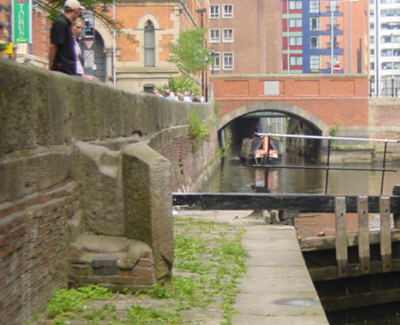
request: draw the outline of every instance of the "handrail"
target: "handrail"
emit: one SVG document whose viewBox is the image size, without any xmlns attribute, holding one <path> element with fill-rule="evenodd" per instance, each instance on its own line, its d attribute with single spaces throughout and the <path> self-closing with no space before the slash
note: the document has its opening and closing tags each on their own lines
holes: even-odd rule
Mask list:
<svg viewBox="0 0 400 325">
<path fill-rule="evenodd" d="M 361 138 L 355 137 L 348 137 L 326 136 L 307 135 L 289 134 L 284 134 L 266 133 L 256 132 L 255 135 L 258 136 L 273 137 L 296 138 L 313 139 L 324 140 L 328 140 L 328 149 L 326 165 L 325 167 L 296 166 L 278 165 L 272 165 L 268 164 L 269 154 L 269 147 L 268 145 L 267 160 L 267 164 L 262 166 L 256 165 L 252 167 L 262 168 L 266 168 L 266 173 L 268 172 L 268 168 L 286 168 L 309 169 L 322 169 L 326 170 L 325 185 L 325 195 L 328 191 L 329 174 L 329 170 L 348 170 L 371 171 L 382 171 L 381 182 L 380 195 L 384 194 L 383 193 L 384 179 L 385 172 L 397 172 L 396 169 L 386 169 L 386 165 L 387 143 L 398 143 L 400 140 L 392 139 Z M 382 168 L 379 169 L 375 168 L 363 168 L 365 169 L 346 167 L 342 168 L 334 167 L 330 167 L 330 163 L 331 143 L 336 140 L 345 141 L 352 141 L 375 142 L 384 142 L 384 153 L 383 157 Z"/>
<path fill-rule="evenodd" d="M 307 138 L 312 139 L 331 140 L 335 140 L 354 141 L 375 142 L 398 143 L 399 141 L 400 140 L 392 139 L 385 139 L 369 138 L 347 137 L 325 136 L 306 135 L 286 134 L 264 133 L 256 132 L 255 134 L 259 136 L 279 137 L 294 138 Z"/>
</svg>

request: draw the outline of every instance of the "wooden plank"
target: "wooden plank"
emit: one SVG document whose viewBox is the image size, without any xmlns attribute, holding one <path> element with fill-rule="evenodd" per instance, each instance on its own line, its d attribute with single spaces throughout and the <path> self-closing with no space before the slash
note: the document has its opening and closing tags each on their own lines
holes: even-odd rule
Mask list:
<svg viewBox="0 0 400 325">
<path fill-rule="evenodd" d="M 380 225 L 381 229 L 380 234 L 380 249 L 382 264 L 382 271 L 387 272 L 391 271 L 392 267 L 392 260 L 391 253 L 392 255 L 391 238 L 390 211 L 390 201 L 388 197 L 380 197 Z"/>
<path fill-rule="evenodd" d="M 346 202 L 345 197 L 337 197 L 335 200 L 335 205 L 336 227 L 336 258 L 338 269 L 338 277 L 347 277 L 348 259 L 347 243 L 346 234 Z"/>
<path fill-rule="evenodd" d="M 312 194 L 282 194 L 260 193 L 173 193 L 173 205 L 178 206 L 182 209 L 201 210 L 283 210 L 287 209 L 302 212 L 334 212 L 336 195 Z M 346 196 L 346 208 L 347 212 L 357 212 L 357 196 Z M 368 196 L 368 206 L 369 212 L 379 212 L 379 196 Z M 392 211 L 400 211 L 400 196 L 392 196 L 390 199 L 390 207 Z"/>
<path fill-rule="evenodd" d="M 360 196 L 357 200 L 357 204 L 359 221 L 358 244 L 358 248 L 360 267 L 360 271 L 362 274 L 366 274 L 370 272 L 370 253 L 369 230 L 368 207 L 367 196 Z"/>
<path fill-rule="evenodd" d="M 309 251 L 313 251 L 331 249 L 335 249 L 335 236 L 327 236 L 323 237 L 311 237 L 305 238 L 300 240 L 300 244 L 301 250 L 306 252 Z M 358 245 L 358 234 L 354 233 L 347 233 L 347 246 L 349 247 Z M 380 232 L 376 231 L 370 233 L 369 237 L 370 245 L 380 243 Z M 392 242 L 400 241 L 400 229 L 392 230 Z"/>
<path fill-rule="evenodd" d="M 311 277 L 314 282 L 319 281 L 323 281 L 338 280 L 338 269 L 336 265 L 335 266 L 331 266 L 315 267 L 308 268 L 309 273 Z M 360 271 L 359 264 L 348 264 L 348 277 L 357 277 L 362 276 Z M 370 275 L 382 273 L 382 261 L 370 261 Z M 392 259 L 392 271 L 396 272 L 400 271 L 400 259 Z"/>
</svg>

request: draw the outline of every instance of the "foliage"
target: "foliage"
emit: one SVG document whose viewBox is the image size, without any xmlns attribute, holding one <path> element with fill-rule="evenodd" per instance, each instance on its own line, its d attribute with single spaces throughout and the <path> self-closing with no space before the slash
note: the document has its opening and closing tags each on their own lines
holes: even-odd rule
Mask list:
<svg viewBox="0 0 400 325">
<path fill-rule="evenodd" d="M 334 125 L 329 127 L 329 135 L 333 137 L 337 136 L 339 128 L 339 125 L 337 124 Z"/>
<path fill-rule="evenodd" d="M 127 318 L 129 323 L 138 325 L 167 324 L 182 324 L 182 318 L 178 313 L 161 310 L 157 310 L 150 308 L 144 308 L 140 306 L 131 306 L 129 309 Z"/>
<path fill-rule="evenodd" d="M 204 124 L 200 116 L 197 111 L 192 111 L 189 116 L 190 134 L 195 140 L 201 140 L 207 136 L 208 134 L 208 130 L 206 126 Z"/>
<path fill-rule="evenodd" d="M 85 9 L 91 11 L 111 25 L 114 26 L 117 24 L 109 17 L 109 15 L 104 12 L 104 8 L 111 5 L 113 0 L 78 0 Z M 48 0 L 47 5 L 48 3 L 49 9 L 49 19 L 53 21 L 59 17 L 64 4 L 65 0 Z"/>
<path fill-rule="evenodd" d="M 337 124 L 333 125 L 335 126 L 330 126 L 329 129 L 329 135 L 332 137 L 336 137 L 338 135 L 339 125 Z M 331 140 L 331 145 L 332 143 L 333 148 L 337 148 L 338 146 L 336 142 L 336 140 Z"/>
<path fill-rule="evenodd" d="M 200 95 L 200 90 L 198 86 L 192 79 L 188 77 L 183 75 L 183 76 L 174 77 L 170 77 L 167 84 L 164 85 L 157 89 L 162 93 L 167 88 L 176 93 L 180 92 L 181 93 L 185 93 L 183 92 L 188 91 L 191 93 L 195 93 L 196 95 Z"/>
<path fill-rule="evenodd" d="M 84 304 L 85 300 L 90 299 L 106 299 L 111 297 L 111 293 L 108 289 L 93 285 L 91 286 L 68 290 L 64 289 L 60 289 L 55 291 L 52 299 L 46 310 L 46 314 L 50 317 L 53 318 L 58 315 L 65 313 L 77 311 L 82 311 Z"/>
<path fill-rule="evenodd" d="M 171 50 L 169 61 L 176 64 L 179 69 L 189 74 L 207 70 L 209 63 L 212 63 L 213 58 L 210 53 L 211 53 L 210 49 L 204 46 L 204 35 L 206 30 L 203 28 L 195 28 L 197 29 L 182 31 L 179 37 L 175 42 L 170 42 L 169 46 Z"/>
<path fill-rule="evenodd" d="M 8 43 L 0 41 L 0 52 L 4 51 L 6 49 L 8 45 Z"/>
</svg>

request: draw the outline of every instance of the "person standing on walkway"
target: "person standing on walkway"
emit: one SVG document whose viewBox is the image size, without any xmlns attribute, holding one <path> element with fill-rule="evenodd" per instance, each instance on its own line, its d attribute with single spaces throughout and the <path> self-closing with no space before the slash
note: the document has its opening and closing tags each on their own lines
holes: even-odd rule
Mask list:
<svg viewBox="0 0 400 325">
<path fill-rule="evenodd" d="M 72 33 L 71 23 L 80 15 L 83 8 L 78 0 L 67 0 L 64 4 L 64 14 L 59 17 L 54 23 L 51 29 L 51 42 L 49 50 L 49 68 L 54 71 L 59 71 L 71 75 L 76 75 L 76 59 L 74 49 L 74 41 Z"/>
<path fill-rule="evenodd" d="M 83 65 L 84 65 L 84 61 L 81 48 L 79 44 L 79 39 L 85 24 L 83 20 L 79 17 L 75 19 L 75 20 L 72 24 L 72 31 L 74 42 L 74 49 L 76 61 L 74 62 L 76 63 L 75 67 L 75 71 L 77 75 L 81 76 L 84 74 L 84 70 Z"/>
</svg>

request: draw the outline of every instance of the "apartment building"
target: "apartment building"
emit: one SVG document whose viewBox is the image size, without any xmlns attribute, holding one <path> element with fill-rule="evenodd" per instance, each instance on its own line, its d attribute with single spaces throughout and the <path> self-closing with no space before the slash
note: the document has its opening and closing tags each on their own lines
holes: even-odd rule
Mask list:
<svg viewBox="0 0 400 325">
<path fill-rule="evenodd" d="M 212 49 L 214 57 L 214 63 L 211 67 L 211 73 L 220 74 L 249 74 L 282 73 L 282 67 L 281 54 L 282 48 L 281 27 L 282 14 L 281 16 L 282 0 L 210 0 L 209 19 L 209 42 L 208 46 Z"/>
<path fill-rule="evenodd" d="M 370 92 L 372 96 L 400 96 L 400 4 L 400 0 L 369 0 L 370 10 L 370 55 L 371 59 L 370 64 Z"/>
<path fill-rule="evenodd" d="M 297 73 L 368 73 L 369 69 L 368 42 L 368 2 L 364 0 L 282 0 L 282 33 L 283 45 L 282 50 L 283 72 L 292 74 Z"/>
</svg>

